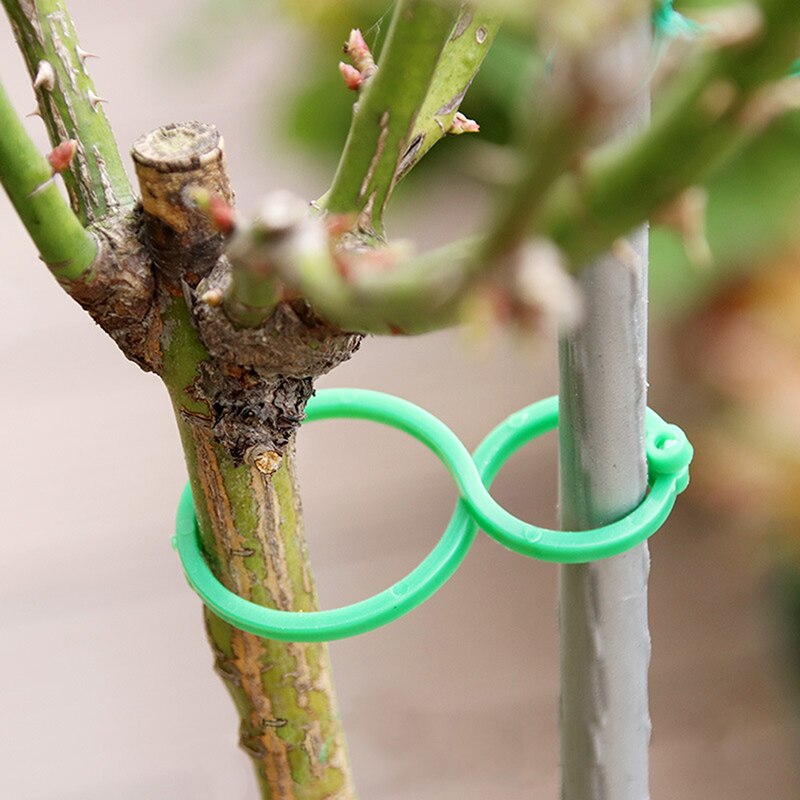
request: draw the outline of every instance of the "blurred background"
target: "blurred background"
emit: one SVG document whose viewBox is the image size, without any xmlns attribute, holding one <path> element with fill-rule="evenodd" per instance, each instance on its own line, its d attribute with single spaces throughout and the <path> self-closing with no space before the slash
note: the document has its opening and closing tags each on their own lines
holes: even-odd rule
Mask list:
<svg viewBox="0 0 800 800">
<path fill-rule="evenodd" d="M 256 799 L 248 759 L 237 750 L 237 715 L 212 667 L 198 601 L 187 587 L 168 538 L 185 471 L 168 400 L 158 380 L 128 363 L 46 272 L 4 195 L 0 197 L 0 236 L 5 251 L 0 276 L 0 433 L 3 440 L 0 585 L 0 797 L 12 800 Z M 651 405 L 686 429 L 698 449 L 692 484 L 665 529 L 652 541 L 651 626 L 652 795 L 685 800 L 795 800 L 800 792 L 795 695 L 800 659 L 800 115 L 777 123 L 709 187 L 708 234 L 715 265 L 694 266 L 674 232 L 653 229 Z M 512 555 L 483 536 L 451 583 L 425 605 L 392 626 L 332 646 L 335 679 L 360 794 L 378 800 L 509 800 L 558 797 L 556 568 Z M 283 186 L 311 199 L 324 192 L 345 136 L 353 98 L 342 85 L 336 66 L 349 27 L 360 24 L 371 44 L 378 44 L 389 18 L 350 1 L 333 4 L 236 0 L 69 1 L 83 47 L 102 56 L 90 66 L 123 150 L 142 132 L 170 121 L 202 119 L 222 129 L 240 211 L 247 214 L 264 192 Z M 307 427 L 298 438 L 309 541 L 322 603 L 329 607 L 362 598 L 401 577 L 432 547 L 448 519 L 456 493 L 434 457 L 400 434 L 367 424 L 336 422 Z M 442 417 L 471 448 L 509 412 L 556 391 L 554 341 L 522 342 L 501 334 L 477 343 L 458 331 L 413 338 L 373 339 L 321 385 L 370 387 L 404 396 Z M 499 39 L 463 107 L 484 133 L 443 142 L 400 191 L 388 231 L 428 247 L 476 229 L 492 204 L 492 190 L 514 164 L 508 148 L 530 58 L 524 39 L 511 29 Z M 554 525 L 557 481 L 555 441 L 548 437 L 514 457 L 497 481 L 495 497 L 520 516 Z M 35 107 L 29 81 L 4 19 L 0 25 L 0 76 L 22 114 Z M 33 117 L 27 127 L 47 151 L 43 125 Z"/>
</svg>

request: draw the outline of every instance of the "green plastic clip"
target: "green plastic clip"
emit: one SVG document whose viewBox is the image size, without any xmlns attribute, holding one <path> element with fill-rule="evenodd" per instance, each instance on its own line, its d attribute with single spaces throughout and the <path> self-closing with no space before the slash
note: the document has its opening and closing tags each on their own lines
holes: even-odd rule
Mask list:
<svg viewBox="0 0 800 800">
<path fill-rule="evenodd" d="M 498 505 L 487 490 L 509 456 L 532 440 L 558 426 L 558 397 L 544 399 L 510 416 L 485 438 L 472 457 L 457 437 L 442 421 L 410 402 L 383 393 L 356 389 L 333 389 L 320 391 L 308 404 L 306 421 L 340 418 L 365 419 L 396 428 L 420 440 L 441 460 L 457 485 L 460 497 L 448 526 L 436 546 L 412 572 L 391 587 L 367 599 L 341 608 L 303 613 L 266 608 L 243 599 L 221 585 L 207 565 L 201 549 L 191 490 L 187 485 L 179 504 L 174 542 L 188 581 L 209 609 L 235 627 L 266 638 L 287 641 L 326 641 L 353 636 L 380 627 L 409 612 L 434 594 L 457 570 L 474 540 L 478 526 L 511 550 L 534 558 L 563 563 L 579 563 L 605 558 L 624 552 L 652 535 L 666 521 L 678 495 L 687 487 L 693 450 L 684 433 L 648 409 L 645 446 L 649 470 L 649 491 L 641 504 L 623 519 L 592 531 L 567 532 L 545 529 L 520 520 Z"/>
</svg>

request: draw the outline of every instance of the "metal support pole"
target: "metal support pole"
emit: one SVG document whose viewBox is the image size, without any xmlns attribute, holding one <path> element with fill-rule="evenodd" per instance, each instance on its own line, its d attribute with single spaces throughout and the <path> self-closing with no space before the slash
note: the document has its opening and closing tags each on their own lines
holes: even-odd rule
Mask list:
<svg viewBox="0 0 800 800">
<path fill-rule="evenodd" d="M 647 384 L 646 374 L 648 237 L 646 227 L 633 232 L 613 253 L 606 255 L 582 273 L 581 282 L 585 297 L 585 318 L 580 328 L 560 342 L 560 509 L 562 529 L 580 530 L 612 522 L 636 506 L 645 495 L 647 474 L 644 445 L 644 418 Z M 645 800 L 649 797 L 648 764 L 650 722 L 647 690 L 650 647 L 647 613 L 648 547 L 644 544 L 627 553 L 595 563 L 563 566 L 560 573 L 559 621 L 561 637 L 561 724 L 562 800 Z M 602 56 L 607 70 L 610 57 L 624 70 L 639 62 L 646 65 L 651 33 L 642 26 L 625 34 Z M 625 136 L 645 124 L 649 114 L 649 92 L 643 87 L 634 94 L 612 126 L 614 136 Z"/>
</svg>

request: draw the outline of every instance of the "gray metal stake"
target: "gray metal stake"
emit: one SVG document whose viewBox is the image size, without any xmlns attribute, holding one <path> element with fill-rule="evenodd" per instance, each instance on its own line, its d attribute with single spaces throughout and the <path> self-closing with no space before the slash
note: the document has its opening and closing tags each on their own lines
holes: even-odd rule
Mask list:
<svg viewBox="0 0 800 800">
<path fill-rule="evenodd" d="M 627 237 L 628 244 L 605 256 L 583 272 L 580 280 L 585 297 L 585 318 L 580 328 L 560 341 L 560 513 L 563 530 L 587 529 L 614 521 L 636 506 L 645 495 L 647 474 L 644 445 L 644 414 L 646 405 L 647 283 L 648 239 L 646 226 Z M 648 548 L 646 543 L 622 555 L 594 563 L 563 566 L 560 573 L 559 622 L 561 638 L 561 689 L 560 712 L 562 776 L 561 800 L 648 800 L 648 749 L 651 730 L 648 701 L 650 642 L 647 614 Z M 613 135 L 625 136 L 645 124 L 649 114 L 649 92 L 642 87 L 615 122 Z M 622 69 L 631 65 L 631 53 L 650 47 L 649 27 L 625 36 L 611 51 Z"/>
</svg>

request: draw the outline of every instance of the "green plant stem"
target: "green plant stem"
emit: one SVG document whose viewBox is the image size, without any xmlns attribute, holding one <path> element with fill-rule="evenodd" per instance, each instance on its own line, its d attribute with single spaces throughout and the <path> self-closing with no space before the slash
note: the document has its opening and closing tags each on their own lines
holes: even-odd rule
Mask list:
<svg viewBox="0 0 800 800">
<path fill-rule="evenodd" d="M 370 253 L 343 251 L 335 257 L 331 252 L 326 232 L 318 218 L 306 218 L 287 233 L 281 247 L 272 250 L 271 261 L 281 281 L 290 291 L 303 297 L 329 322 L 346 331 L 389 335 L 422 333 L 456 324 L 464 287 L 479 266 L 476 257 L 478 250 L 476 238 L 458 241 L 437 250 L 401 260 L 389 267 L 376 268 L 370 261 Z"/>
<path fill-rule="evenodd" d="M 165 307 L 162 345 L 164 361 L 163 377 L 172 398 L 193 490 L 204 551 L 218 578 L 236 593 L 252 601 L 287 610 L 310 611 L 318 607 L 305 541 L 292 445 L 285 452 L 280 469 L 268 477 L 252 466 L 237 464 L 216 440 L 211 429 L 212 411 L 195 393 L 196 380 L 209 356 L 198 336 L 183 298 L 175 296 Z M 351 800 L 354 796 L 344 737 L 331 681 L 328 645 L 278 642 L 257 637 L 230 626 L 205 610 L 206 627 L 214 654 L 215 666 L 240 714 L 240 745 L 253 761 L 262 800 Z"/>
<path fill-rule="evenodd" d="M 332 213 L 358 215 L 359 230 L 370 235 L 383 236 L 383 213 L 397 179 L 398 168 L 409 144 L 414 122 L 433 82 L 440 56 L 458 18 L 458 11 L 434 0 L 400 0 L 396 5 L 377 73 L 368 80 L 361 92 L 345 147 L 330 189 L 319 205 Z"/>
<path fill-rule="evenodd" d="M 272 233 L 256 220 L 253 224 L 237 230 L 225 249 L 231 265 L 230 283 L 224 295 L 223 308 L 228 318 L 238 327 L 255 327 L 266 321 L 274 311 L 281 298 L 282 291 L 269 258 L 264 251 L 268 251 Z"/>
<path fill-rule="evenodd" d="M 0 181 L 8 194 L 19 217 L 51 272 L 58 278 L 69 280 L 79 280 L 94 262 L 97 252 L 97 243 L 93 235 L 85 230 L 55 185 L 50 165 L 32 142 L 15 112 L 1 84 L 0 86 Z"/>
<path fill-rule="evenodd" d="M 464 6 L 444 47 L 436 67 L 435 75 L 424 102 L 417 115 L 409 139 L 409 145 L 398 169 L 398 180 L 407 174 L 439 140 L 445 136 L 466 93 L 481 65 L 500 27 L 504 14 L 492 6 Z"/>
<path fill-rule="evenodd" d="M 71 205 L 83 224 L 99 220 L 111 211 L 131 207 L 135 200 L 108 121 L 85 66 L 86 56 L 82 56 L 73 24 L 63 0 L 2 0 L 32 79 L 36 78 L 43 61 L 52 69 L 53 80 L 43 82 L 37 89 L 39 110 L 45 122 L 53 146 L 69 139 L 78 140 L 79 148 L 69 172 L 64 174 Z"/>
<path fill-rule="evenodd" d="M 224 297 L 223 305 L 226 315 L 238 327 L 255 327 L 266 321 L 273 312 L 281 298 L 280 285 L 274 278 L 258 274 L 240 262 L 232 261 L 231 283 Z"/>
</svg>

